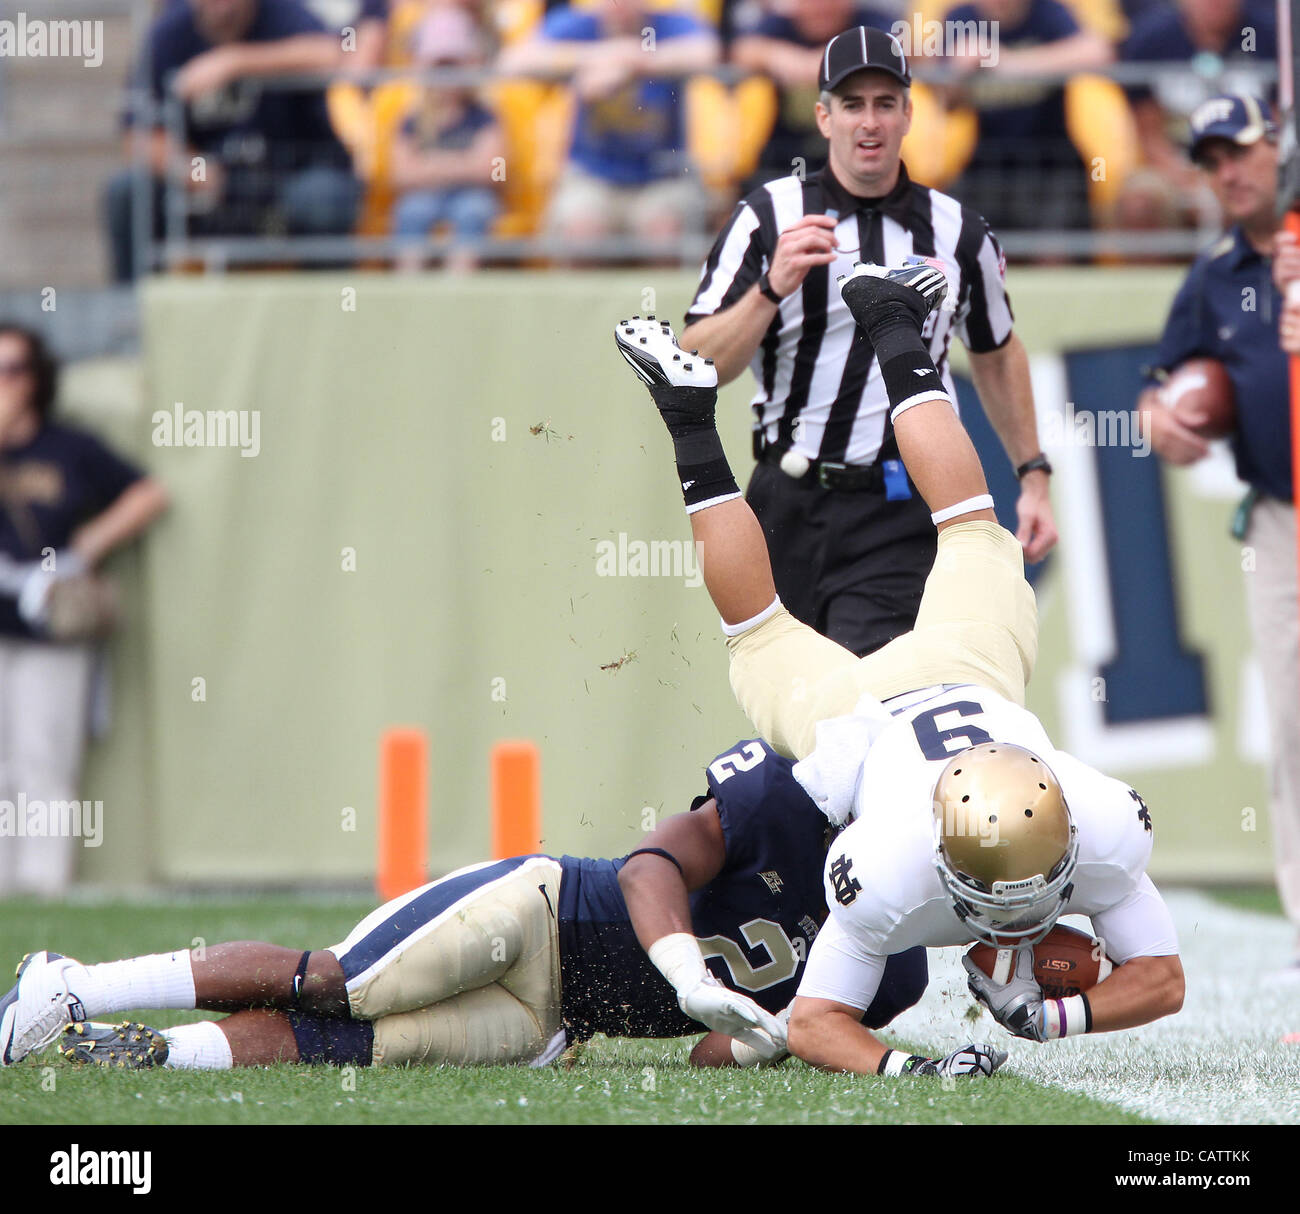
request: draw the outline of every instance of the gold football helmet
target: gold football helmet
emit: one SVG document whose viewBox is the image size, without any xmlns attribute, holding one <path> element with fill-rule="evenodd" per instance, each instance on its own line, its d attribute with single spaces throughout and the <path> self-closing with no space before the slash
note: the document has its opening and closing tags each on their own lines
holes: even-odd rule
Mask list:
<svg viewBox="0 0 1300 1214">
<path fill-rule="evenodd" d="M 1058 781 L 1042 759 L 1023 747 L 992 741 L 962 751 L 947 764 L 934 787 L 934 804 L 937 868 L 957 914 L 977 938 L 996 947 L 1035 944 L 1049 933 L 1070 897 L 1078 850 L 1076 830 Z"/>
</svg>

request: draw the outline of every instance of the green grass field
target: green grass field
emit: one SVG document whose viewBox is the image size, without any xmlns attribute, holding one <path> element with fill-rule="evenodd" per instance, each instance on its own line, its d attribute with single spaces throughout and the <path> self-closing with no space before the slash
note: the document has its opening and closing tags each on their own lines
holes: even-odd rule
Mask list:
<svg viewBox="0 0 1300 1214">
<path fill-rule="evenodd" d="M 1208 889 L 1207 893 L 1217 901 L 1240 909 L 1278 916 L 1283 913 L 1280 899 L 1275 887 L 1270 885 L 1254 886 L 1233 887 L 1229 886 Z"/>
<path fill-rule="evenodd" d="M 0 1074 L 0 1124 L 375 1124 L 379 1123 L 604 1124 L 902 1123 L 949 1124 L 1142 1122 L 1115 1106 L 1005 1073 L 983 1082 L 896 1081 L 824 1075 L 794 1061 L 764 1072 L 706 1072 L 687 1067 L 689 1039 L 681 1041 L 612 1041 L 597 1039 L 570 1061 L 537 1070 L 514 1068 L 378 1070 L 283 1065 L 218 1073 L 144 1072 L 111 1073 L 73 1066 L 49 1052 Z M 258 897 L 74 905 L 9 902 L 0 907 L 0 964 L 15 965 L 25 952 L 44 946 L 90 962 L 232 939 L 264 939 L 298 948 L 338 941 L 370 906 L 366 900 Z M 132 1014 L 160 1027 L 198 1018 L 192 1011 Z"/>
</svg>

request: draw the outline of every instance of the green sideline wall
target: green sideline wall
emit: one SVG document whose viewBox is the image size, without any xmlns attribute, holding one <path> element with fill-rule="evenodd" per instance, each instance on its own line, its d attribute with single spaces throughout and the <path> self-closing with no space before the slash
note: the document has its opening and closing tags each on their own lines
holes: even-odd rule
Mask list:
<svg viewBox="0 0 1300 1214">
<path fill-rule="evenodd" d="M 430 869 L 435 875 L 488 856 L 488 749 L 498 738 L 534 738 L 542 753 L 545 850 L 621 855 L 656 815 L 684 809 L 703 784 L 702 765 L 749 729 L 729 696 L 725 652 L 705 590 L 679 577 L 600 576 L 600 543 L 689 539 L 660 422 L 612 349 L 611 321 L 635 310 L 681 317 L 693 275 L 644 271 L 594 274 L 486 273 L 466 279 L 345 274 L 155 280 L 143 290 L 145 352 L 141 364 L 85 363 L 66 378 L 67 411 L 100 427 L 167 481 L 175 504 L 143 549 L 117 560 L 130 618 L 108 652 L 115 706 L 110 731 L 91 751 L 83 795 L 105 801 L 105 842 L 83 852 L 82 876 L 103 886 L 368 882 L 374 872 L 377 743 L 392 724 L 421 725 L 431 740 Z M 1155 872 L 1187 880 L 1263 878 L 1269 873 L 1267 820 L 1243 832 L 1241 807 L 1266 805 L 1263 768 L 1236 757 L 1238 672 L 1246 647 L 1239 553 L 1225 534 L 1226 505 L 1194 497 L 1180 475 L 1166 475 L 1175 535 L 1175 569 L 1188 643 L 1208 654 L 1216 749 L 1213 761 L 1185 768 L 1117 771 L 1142 789 L 1157 822 Z M 1153 339 L 1178 281 L 1176 270 L 1023 271 L 1012 272 L 1019 331 L 1033 352 Z M 152 412 L 185 409 L 260 411 L 261 453 L 153 446 Z M 1063 742 L 1056 677 L 1071 655 L 1060 569 L 1041 586 L 1042 648 L 1031 704 Z M 748 378 L 723 391 L 721 428 L 737 468 L 748 469 Z"/>
</svg>

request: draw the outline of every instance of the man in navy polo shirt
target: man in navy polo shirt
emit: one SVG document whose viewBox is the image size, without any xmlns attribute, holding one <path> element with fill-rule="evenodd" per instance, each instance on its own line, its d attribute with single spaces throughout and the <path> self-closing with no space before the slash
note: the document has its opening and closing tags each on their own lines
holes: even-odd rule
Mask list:
<svg viewBox="0 0 1300 1214">
<path fill-rule="evenodd" d="M 1300 709 L 1300 620 L 1297 603 L 1297 541 L 1291 457 L 1290 397 L 1287 360 L 1278 342 L 1282 301 L 1271 263 L 1278 251 L 1276 214 L 1277 170 L 1276 126 L 1268 103 L 1246 94 L 1213 97 L 1192 114 L 1190 156 L 1205 174 L 1231 228 L 1195 261 L 1173 304 L 1160 345 L 1156 369 L 1168 371 L 1195 357 L 1209 357 L 1225 364 L 1236 400 L 1236 427 L 1231 440 L 1238 476 L 1251 486 L 1234 530 L 1254 556 L 1246 581 L 1251 624 L 1263 674 L 1272 746 L 1272 819 L 1278 887 L 1286 913 L 1300 932 Z M 1205 457 L 1209 446 L 1159 402 L 1156 387 L 1148 387 L 1139 399 L 1141 421 L 1158 455 L 1182 467 Z M 1300 979 L 1300 938 L 1292 968 Z"/>
<path fill-rule="evenodd" d="M 147 159 L 153 177 L 155 234 L 161 234 L 162 181 L 170 166 L 184 180 L 191 235 L 242 235 L 266 231 L 318 235 L 347 233 L 352 225 L 360 191 L 346 152 L 329 123 L 323 89 L 285 90 L 264 83 L 274 77 L 327 74 L 341 66 L 343 51 L 339 35 L 329 32 L 296 0 L 189 0 L 168 6 L 151 27 L 137 71 L 126 121 L 129 137 L 148 125 Z M 137 169 L 133 166 L 111 179 L 106 202 L 115 280 L 133 277 L 135 257 L 132 211 Z M 169 87 L 183 106 L 184 148 L 167 139 L 159 110 Z M 141 115 L 139 101 L 147 93 L 155 112 Z"/>
</svg>

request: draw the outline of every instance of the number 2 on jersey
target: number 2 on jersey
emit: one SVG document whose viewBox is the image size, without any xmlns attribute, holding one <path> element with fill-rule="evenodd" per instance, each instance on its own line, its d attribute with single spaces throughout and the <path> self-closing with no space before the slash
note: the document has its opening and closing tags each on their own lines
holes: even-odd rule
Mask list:
<svg viewBox="0 0 1300 1214">
<path fill-rule="evenodd" d="M 721 783 L 736 773 L 751 770 L 764 760 L 766 753 L 758 741 L 748 743 L 739 751 L 722 756 L 713 762 L 709 768 L 717 782 Z"/>
<path fill-rule="evenodd" d="M 748 947 L 754 949 L 761 946 L 771 959 L 757 967 L 751 964 L 738 944 L 730 938 L 719 935 L 698 939 L 704 958 L 719 957 L 731 973 L 736 987 L 754 994 L 794 977 L 803 958 L 803 947 L 797 947 L 780 925 L 770 920 L 758 918 L 741 925 L 740 932 Z M 796 943 L 801 946 L 805 943 L 800 938 Z"/>
</svg>

